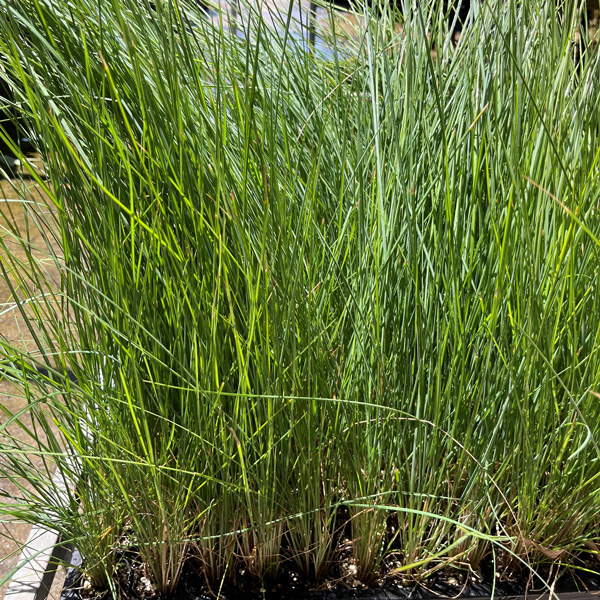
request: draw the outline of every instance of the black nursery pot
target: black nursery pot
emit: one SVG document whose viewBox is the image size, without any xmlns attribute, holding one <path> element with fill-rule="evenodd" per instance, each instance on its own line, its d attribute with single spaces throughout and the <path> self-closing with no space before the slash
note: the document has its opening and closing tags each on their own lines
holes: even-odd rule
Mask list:
<svg viewBox="0 0 600 600">
<path fill-rule="evenodd" d="M 600 597 L 600 577 L 589 575 L 572 577 L 564 576 L 555 583 L 552 594 L 540 584 L 536 589 L 531 589 L 531 579 L 524 576 L 521 581 L 509 583 L 498 581 L 492 570 L 491 563 L 482 569 L 484 581 L 459 584 L 454 577 L 442 573 L 428 579 L 423 586 L 407 586 L 393 580 L 387 580 L 371 588 L 353 588 L 340 584 L 325 591 L 314 591 L 285 576 L 267 588 L 260 590 L 226 588 L 217 599 L 207 590 L 197 574 L 190 572 L 184 573 L 177 590 L 171 597 L 163 597 L 156 593 L 147 594 L 142 591 L 144 586 L 139 586 L 140 576 L 132 572 L 118 586 L 120 600 L 355 600 L 456 600 L 460 599 L 479 600 L 491 600 L 496 597 L 511 600 L 596 600 Z M 76 549 L 57 545 L 55 552 L 48 556 L 46 565 L 37 562 L 43 573 L 29 579 L 39 582 L 36 589 L 23 590 L 22 581 L 18 590 L 12 583 L 6 600 L 47 600 L 58 562 L 72 564 L 64 581 L 60 600 L 112 600 L 103 593 L 95 594 L 85 586 L 85 580 L 80 570 L 81 558 Z"/>
<path fill-rule="evenodd" d="M 528 580 L 509 584 L 493 580 L 495 576 L 490 572 L 487 576 L 488 581 L 460 585 L 444 575 L 427 580 L 426 586 L 404 586 L 394 581 L 388 580 L 374 588 L 349 588 L 340 584 L 326 591 L 314 591 L 307 588 L 290 585 L 284 581 L 271 588 L 258 591 L 226 589 L 219 600 L 349 600 L 353 599 L 376 600 L 454 600 L 462 598 L 473 600 L 489 600 L 500 597 L 506 600 L 598 600 L 600 596 L 600 577 L 588 576 L 581 578 L 564 577 L 558 581 L 552 594 L 543 590 L 524 590 Z M 67 545 L 61 545 L 57 533 L 34 526 L 17 564 L 24 565 L 14 574 L 7 591 L 5 600 L 47 600 L 60 565 L 70 565 L 61 593 L 61 600 L 87 600 L 98 598 L 109 600 L 108 595 L 95 595 L 84 588 L 84 579 L 78 568 L 82 561 L 78 551 Z M 196 582 L 199 577 L 188 574 L 182 577 L 182 583 L 171 600 L 214 600 L 215 596 L 211 595 Z M 142 595 L 133 584 L 130 589 L 120 589 L 120 600 L 170 600 L 157 594 Z M 54 598 L 58 594 L 53 590 Z"/>
</svg>

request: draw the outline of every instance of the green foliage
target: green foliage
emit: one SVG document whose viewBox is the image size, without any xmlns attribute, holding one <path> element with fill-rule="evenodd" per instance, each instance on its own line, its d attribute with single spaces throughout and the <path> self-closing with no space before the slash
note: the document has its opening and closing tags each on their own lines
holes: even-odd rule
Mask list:
<svg viewBox="0 0 600 600">
<path fill-rule="evenodd" d="M 559 25 L 553 2 L 482 2 L 456 46 L 438 10 L 406 12 L 399 28 L 389 14 L 360 18 L 351 35 L 331 14 L 326 57 L 307 51 L 306 32 L 290 17 L 273 28 L 252 5 L 239 32 L 208 22 L 197 8 L 175 0 L 158 1 L 154 12 L 145 0 L 0 0 L 0 55 L 18 104 L 38 139 L 49 181 L 38 180 L 47 202 L 22 192 L 24 206 L 48 240 L 43 252 L 62 274 L 58 283 L 46 276 L 23 230 L 3 238 L 2 269 L 14 284 L 16 308 L 31 327 L 37 348 L 29 354 L 4 342 L 4 371 L 28 400 L 27 412 L 7 416 L 6 423 L 22 423 L 24 441 L 1 434 L 1 476 L 30 482 L 18 504 L 2 504 L 2 512 L 33 522 L 47 519 L 81 549 L 89 576 L 100 586 L 111 581 L 118 545 L 135 544 L 160 591 L 174 591 L 184 563 L 194 558 L 215 590 L 243 567 L 258 583 L 274 579 L 283 559 L 293 559 L 309 581 L 323 581 L 335 563 L 344 526 L 349 532 L 357 578 L 368 583 L 381 575 L 393 550 L 400 571 L 419 578 L 448 563 L 476 569 L 492 550 L 517 564 L 556 560 L 568 565 L 582 549 L 599 542 L 600 322 L 598 283 L 600 77 L 598 57 L 584 49 L 578 65 L 571 56 L 578 14 L 566 10 Z M 64 497 L 48 487 L 54 467 L 79 485 Z M 10 248 L 14 241 L 30 253 L 24 266 Z M 34 471 L 31 456 L 47 457 L 43 472 Z M 37 364 L 51 370 L 51 378 L 29 367 Z M 348 509 L 349 526 L 339 518 Z"/>
</svg>

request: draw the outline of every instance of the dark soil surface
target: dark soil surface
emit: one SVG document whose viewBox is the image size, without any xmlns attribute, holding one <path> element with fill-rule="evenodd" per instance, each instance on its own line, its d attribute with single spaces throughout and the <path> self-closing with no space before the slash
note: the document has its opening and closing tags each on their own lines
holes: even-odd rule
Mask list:
<svg viewBox="0 0 600 600">
<path fill-rule="evenodd" d="M 121 556 L 119 574 L 115 581 L 119 600 L 346 600 L 362 598 L 366 600 L 417 600 L 475 598 L 529 596 L 533 599 L 548 592 L 548 588 L 528 570 L 512 571 L 506 567 L 503 573 L 494 572 L 492 558 L 484 560 L 477 575 L 455 569 L 446 569 L 420 582 L 411 582 L 406 579 L 384 575 L 379 581 L 367 587 L 350 578 L 334 577 L 318 587 L 312 586 L 301 578 L 293 566 L 284 563 L 280 569 L 278 578 L 267 586 L 260 587 L 246 576 L 243 570 L 236 575 L 236 588 L 224 586 L 218 594 L 207 586 L 203 577 L 190 566 L 185 570 L 176 592 L 169 596 L 161 596 L 149 582 L 147 575 L 135 554 L 127 552 Z M 536 572 L 553 587 L 554 594 L 564 594 L 582 593 L 589 598 L 600 595 L 600 577 L 598 560 L 590 555 L 578 559 L 578 565 L 566 569 L 548 565 L 537 566 Z M 91 588 L 82 573 L 75 567 L 68 573 L 61 600 L 112 600 L 110 592 Z"/>
</svg>

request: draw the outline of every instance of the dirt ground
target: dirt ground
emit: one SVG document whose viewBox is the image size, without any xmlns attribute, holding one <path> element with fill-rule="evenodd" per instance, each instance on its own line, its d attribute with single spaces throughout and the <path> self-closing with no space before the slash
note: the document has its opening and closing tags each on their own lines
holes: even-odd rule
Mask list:
<svg viewBox="0 0 600 600">
<path fill-rule="evenodd" d="M 30 216 L 36 209 L 35 205 L 30 205 L 30 213 L 26 212 L 18 199 L 18 192 L 13 186 L 25 185 L 31 193 L 31 200 L 41 199 L 39 187 L 33 178 L 25 178 L 23 182 L 0 180 L 0 234 L 10 246 L 10 251 L 21 260 L 26 260 L 26 251 L 16 241 L 12 241 L 13 235 L 10 231 L 10 225 L 14 226 L 21 232 L 27 231 L 28 246 L 44 248 L 45 242 Z M 0 336 L 5 340 L 23 348 L 32 348 L 32 337 L 15 310 L 11 290 L 4 276 L 0 273 Z M 9 522 L 0 518 L 0 582 L 17 564 L 19 548 L 26 540 L 30 531 L 30 526 L 22 523 Z M 0 381 L 0 403 L 4 409 L 12 413 L 20 410 L 27 405 L 26 400 L 19 396 L 18 392 L 8 381 Z M 11 497 L 18 491 L 15 485 L 0 478 L 0 489 Z M 8 434 L 24 441 L 24 433 L 20 428 L 13 426 L 8 428 Z M 46 271 L 49 276 L 58 276 L 53 266 L 46 266 Z M 0 586 L 0 600 L 4 597 L 7 585 Z M 0 412 L 0 425 L 8 419 L 5 413 Z M 43 252 L 38 252 L 39 260 L 48 262 Z M 0 255 L 0 260 L 6 258 Z"/>
</svg>

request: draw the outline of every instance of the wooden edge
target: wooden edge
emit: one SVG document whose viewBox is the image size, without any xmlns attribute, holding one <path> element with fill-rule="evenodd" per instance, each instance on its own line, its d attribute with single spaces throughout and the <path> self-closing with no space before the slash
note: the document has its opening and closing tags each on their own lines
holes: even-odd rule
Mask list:
<svg viewBox="0 0 600 600">
<path fill-rule="evenodd" d="M 46 600 L 51 588 L 55 574 L 59 566 L 70 560 L 71 550 L 68 546 L 59 544 L 59 535 L 54 531 L 33 526 L 27 541 L 23 548 L 19 557 L 19 568 L 12 578 L 5 594 L 5 600 Z"/>
<path fill-rule="evenodd" d="M 5 595 L 5 600 L 46 600 L 50 590 L 58 565 L 70 561 L 72 550 L 68 545 L 60 543 L 59 533 L 55 530 L 37 525 L 33 525 L 27 540 L 21 550 L 17 564 L 17 569 L 11 579 Z M 74 488 L 73 482 L 58 471 L 53 477 L 52 486 L 57 492 L 59 502 L 68 498 L 69 490 Z M 74 460 L 70 459 L 70 464 L 74 465 Z"/>
</svg>

